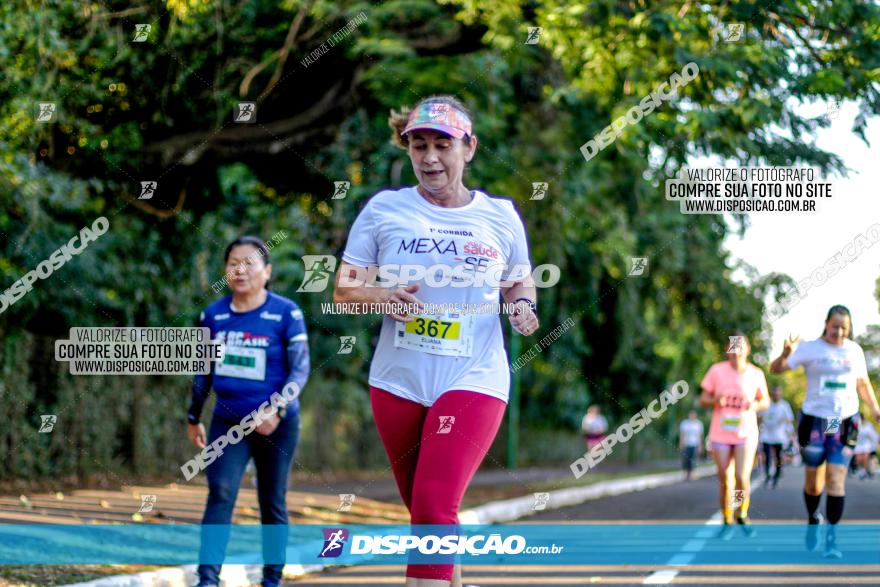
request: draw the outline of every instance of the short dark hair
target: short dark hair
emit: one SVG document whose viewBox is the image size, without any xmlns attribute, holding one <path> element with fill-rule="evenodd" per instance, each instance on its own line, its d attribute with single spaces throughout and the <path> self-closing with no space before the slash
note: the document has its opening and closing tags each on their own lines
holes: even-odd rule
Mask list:
<svg viewBox="0 0 880 587">
<path fill-rule="evenodd" d="M 256 236 L 240 236 L 234 240 L 226 247 L 224 255 L 224 265 L 227 263 L 232 250 L 237 246 L 250 245 L 258 249 L 260 256 L 263 260 L 265 265 L 270 264 L 269 252 L 264 241 Z M 268 280 L 265 286 L 269 290 L 269 282 Z"/>
<path fill-rule="evenodd" d="M 826 324 L 831 319 L 832 315 L 837 314 L 848 317 L 850 321 L 850 327 L 848 337 L 851 341 L 853 338 L 853 332 L 854 328 L 850 311 L 846 306 L 840 305 L 833 305 L 828 311 L 825 321 Z M 824 326 L 820 337 L 825 337 L 826 331 Z"/>
</svg>

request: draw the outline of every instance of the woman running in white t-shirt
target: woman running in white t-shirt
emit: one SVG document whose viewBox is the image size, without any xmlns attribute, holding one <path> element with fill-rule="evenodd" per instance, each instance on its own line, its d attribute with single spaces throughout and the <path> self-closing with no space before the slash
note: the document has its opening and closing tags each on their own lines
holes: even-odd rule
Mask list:
<svg viewBox="0 0 880 587">
<path fill-rule="evenodd" d="M 461 181 L 465 167 L 474 155 L 477 144 L 468 110 L 455 98 L 443 96 L 424 99 L 410 112 L 391 113 L 394 143 L 407 149 L 419 185 L 396 190 L 383 190 L 369 200 L 353 224 L 337 276 L 334 302 L 410 304 L 410 309 L 388 307 L 371 364 L 369 382 L 374 417 L 412 524 L 456 524 L 460 502 L 470 481 L 492 443 L 502 419 L 509 392 L 509 367 L 498 314 L 473 310 L 499 302 L 499 296 L 516 307 L 508 319 L 520 334 L 532 335 L 538 327 L 525 228 L 511 200 L 491 197 L 477 190 L 468 190 Z M 460 572 L 450 564 L 409 564 L 406 586 L 430 587 L 460 586 Z M 399 275 L 398 288 L 367 286 L 369 270 L 378 267 L 378 276 Z"/>
<path fill-rule="evenodd" d="M 868 377 L 864 354 L 860 346 L 852 340 L 852 327 L 850 311 L 844 306 L 836 305 L 828 310 L 822 337 L 798 345 L 799 337 L 792 337 L 785 341 L 782 353 L 771 365 L 771 372 L 778 373 L 804 365 L 807 378 L 807 389 L 798 426 L 798 439 L 806 468 L 804 495 L 808 515 L 807 550 L 814 551 L 818 549 L 818 527 L 822 517 L 817 512 L 824 488 L 826 492 L 826 515 L 829 525 L 826 537 L 825 556 L 839 559 L 842 555 L 836 544 L 835 526 L 843 516 L 846 473 L 858 435 L 859 419 L 859 397 L 867 403 L 875 419 L 880 418 L 880 409 Z"/>
<path fill-rule="evenodd" d="M 868 422 L 862 421 L 860 427 L 857 443 L 854 449 L 854 461 L 857 469 L 862 469 L 860 479 L 873 478 L 873 474 L 871 470 L 871 457 L 876 453 L 878 442 L 880 438 L 875 428 Z"/>
<path fill-rule="evenodd" d="M 764 487 L 768 486 L 771 481 L 770 470 L 771 458 L 775 459 L 775 473 L 772 479 L 772 488 L 777 488 L 783 466 L 782 457 L 784 446 L 788 438 L 789 428 L 793 423 L 794 417 L 790 406 L 786 400 L 782 398 L 782 390 L 780 386 L 775 386 L 771 392 L 771 403 L 768 408 L 758 413 L 760 419 L 759 432 L 759 438 L 764 459 Z"/>
</svg>

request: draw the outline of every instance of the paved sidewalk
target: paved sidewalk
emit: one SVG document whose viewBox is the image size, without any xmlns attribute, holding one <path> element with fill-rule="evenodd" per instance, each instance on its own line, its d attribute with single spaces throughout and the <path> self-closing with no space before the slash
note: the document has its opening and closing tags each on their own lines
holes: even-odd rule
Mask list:
<svg viewBox="0 0 880 587">
<path fill-rule="evenodd" d="M 0 524 L 24 523 L 63 524 L 98 523 L 200 523 L 207 495 L 207 486 L 169 484 L 158 486 L 131 486 L 116 490 L 77 490 L 70 493 L 42 494 L 0 497 Z M 357 497 L 348 512 L 339 512 L 340 498 L 336 495 L 297 491 L 288 491 L 287 498 L 291 524 L 332 522 L 346 524 L 373 523 L 407 523 L 408 515 L 402 504 L 384 502 L 362 496 Z M 234 512 L 233 523 L 260 523 L 256 490 L 251 487 L 241 487 Z"/>
<path fill-rule="evenodd" d="M 574 478 L 569 468 L 565 465 L 558 465 L 554 467 L 538 467 L 514 469 L 482 469 L 477 472 L 469 486 L 470 490 L 485 488 L 502 487 L 519 490 L 519 495 L 530 492 L 529 485 L 548 483 L 571 483 Z M 295 474 L 291 486 L 299 491 L 322 493 L 348 493 L 388 502 L 399 503 L 400 499 L 396 485 L 390 473 L 383 476 L 373 476 L 368 479 L 329 478 L 325 480 L 302 478 Z M 604 463 L 595 472 L 601 475 L 636 474 L 645 474 L 678 468 L 681 463 L 677 460 L 668 460 L 651 463 L 643 463 L 632 465 L 617 463 Z M 590 482 L 589 473 L 580 480 L 585 484 Z M 709 462 L 701 460 L 700 464 Z"/>
<path fill-rule="evenodd" d="M 124 487 L 118 490 L 83 489 L 65 493 L 40 493 L 17 496 L 0 496 L 0 524 L 22 523 L 74 524 L 83 523 L 200 523 L 207 495 L 207 489 L 203 478 L 191 483 Z M 345 524 L 408 522 L 407 512 L 400 500 L 394 480 L 389 476 L 369 480 L 357 479 L 302 480 L 295 474 L 287 497 L 291 523 L 316 523 L 333 522 Z M 573 477 L 565 466 L 551 468 L 533 468 L 513 470 L 482 470 L 477 473 L 470 487 L 477 496 L 484 488 L 498 489 L 516 496 L 528 494 L 532 485 L 564 483 L 571 484 Z M 240 489 L 232 523 L 259 523 L 259 512 L 256 491 L 247 477 Z M 647 474 L 676 466 L 672 460 L 657 463 L 632 466 L 610 464 L 601 468 L 601 474 Z M 356 496 L 349 511 L 339 513 L 340 499 L 338 494 L 352 494 Z M 591 481 L 588 475 L 581 480 L 586 484 Z"/>
</svg>

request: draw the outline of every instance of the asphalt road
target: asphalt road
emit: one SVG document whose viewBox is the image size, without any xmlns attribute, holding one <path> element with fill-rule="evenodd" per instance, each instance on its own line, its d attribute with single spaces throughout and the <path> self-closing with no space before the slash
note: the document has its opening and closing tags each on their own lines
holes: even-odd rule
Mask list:
<svg viewBox="0 0 880 587">
<path fill-rule="evenodd" d="M 754 479 L 750 514 L 760 538 L 750 540 L 737 531 L 732 540 L 723 544 L 729 554 L 719 559 L 719 542 L 715 537 L 718 527 L 710 524 L 679 552 L 660 564 L 645 564 L 638 559 L 632 564 L 602 564 L 590 559 L 590 564 L 482 566 L 465 566 L 463 584 L 477 586 L 500 585 L 541 587 L 608 584 L 615 585 L 669 584 L 688 585 L 880 585 L 880 533 L 871 529 L 849 543 L 863 552 L 860 562 L 877 560 L 870 564 L 852 564 L 844 546 L 844 558 L 832 564 L 819 553 L 807 553 L 802 547 L 805 513 L 802 494 L 803 467 L 788 467 L 777 489 L 762 487 L 758 475 Z M 544 512 L 527 519 L 529 523 L 578 525 L 593 524 L 636 530 L 646 524 L 695 528 L 700 525 L 717 523 L 719 517 L 717 479 L 713 476 L 689 482 L 592 501 L 573 507 Z M 289 583 L 290 587 L 319 586 L 403 585 L 404 567 L 393 565 L 365 565 L 338 569 Z M 851 524 L 869 523 L 880 524 L 880 479 L 864 480 L 850 478 L 847 482 L 847 499 L 843 522 Z M 747 564 L 750 558 L 736 549 L 754 544 L 780 528 L 799 538 L 790 545 L 798 550 L 774 560 L 772 552 L 763 554 L 762 564 Z M 616 552 L 624 560 L 629 556 L 628 545 L 621 545 Z M 610 553 L 617 547 L 607 544 L 594 545 Z M 632 553 L 638 552 L 634 541 Z M 581 544 L 588 550 L 593 545 Z"/>
</svg>

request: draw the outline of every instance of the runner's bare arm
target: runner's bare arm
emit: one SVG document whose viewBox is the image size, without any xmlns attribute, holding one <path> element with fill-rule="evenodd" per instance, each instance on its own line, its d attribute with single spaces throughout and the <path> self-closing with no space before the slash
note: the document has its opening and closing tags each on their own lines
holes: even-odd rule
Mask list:
<svg viewBox="0 0 880 587">
<path fill-rule="evenodd" d="M 522 334 L 526 335 L 530 335 L 539 329 L 539 323 L 537 315 L 532 310 L 529 304 L 524 301 L 517 304 L 515 313 L 511 314 L 509 318 L 513 327 Z M 527 299 L 536 304 L 537 293 L 535 285 L 529 277 L 529 283 L 520 282 L 516 282 L 509 286 L 502 285 L 501 292 L 503 300 L 507 303 L 513 303 L 522 298 Z"/>
<path fill-rule="evenodd" d="M 699 398 L 699 403 L 701 407 L 706 408 L 710 408 L 714 406 L 716 399 L 714 393 L 709 390 L 702 388 L 702 392 Z"/>
<path fill-rule="evenodd" d="M 755 411 L 759 411 L 766 410 L 770 405 L 770 399 L 769 394 L 761 390 L 761 398 L 752 406 Z"/>
<path fill-rule="evenodd" d="M 770 371 L 773 373 L 781 373 L 790 369 L 791 368 L 787 360 L 799 342 L 799 337 L 795 336 L 791 336 L 784 341 L 784 346 L 781 354 L 770 364 Z"/>
<path fill-rule="evenodd" d="M 859 395 L 864 402 L 867 403 L 871 410 L 875 420 L 880 420 L 880 408 L 869 379 L 859 377 L 857 380 L 857 390 Z"/>
<path fill-rule="evenodd" d="M 527 298 L 536 303 L 537 303 L 537 290 L 534 284 L 527 285 L 523 282 L 517 282 L 508 287 L 502 287 L 501 290 L 502 296 L 505 302 L 510 303 L 514 302 L 517 298 Z"/>
</svg>

